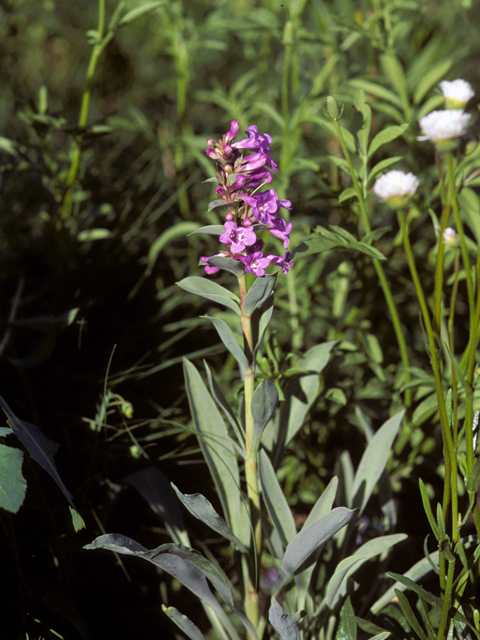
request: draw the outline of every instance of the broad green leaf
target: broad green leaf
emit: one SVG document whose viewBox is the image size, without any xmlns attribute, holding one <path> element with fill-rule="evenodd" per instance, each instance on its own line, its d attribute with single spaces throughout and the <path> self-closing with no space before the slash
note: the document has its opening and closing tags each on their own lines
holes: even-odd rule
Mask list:
<svg viewBox="0 0 480 640">
<path fill-rule="evenodd" d="M 19 449 L 3 445 L 0 445 L 0 507 L 12 513 L 17 513 L 23 503 L 26 494 L 27 484 L 25 479 L 22 474 L 23 452 Z"/>
<path fill-rule="evenodd" d="M 385 144 L 394 140 L 402 135 L 408 127 L 408 123 L 398 126 L 397 125 L 388 127 L 384 129 L 375 136 L 372 141 L 369 148 L 368 153 L 369 158 L 374 155 L 379 148 Z"/>
<path fill-rule="evenodd" d="M 375 434 L 363 455 L 356 473 L 352 492 L 353 496 L 352 506 L 359 509 L 359 515 L 362 513 L 386 465 L 392 446 L 395 437 L 403 417 L 405 411 L 402 411 L 384 423 Z"/>
<path fill-rule="evenodd" d="M 224 517 L 235 535 L 239 538 L 244 545 L 248 547 L 250 536 L 249 518 L 242 499 L 242 493 L 235 450 L 223 420 L 197 369 L 188 360 L 184 358 L 184 372 L 187 395 L 200 446 L 215 484 L 222 505 Z"/>
<path fill-rule="evenodd" d="M 203 227 L 197 228 L 188 235 L 204 234 L 216 236 L 220 236 L 225 230 L 224 225 L 208 225 Z"/>
<path fill-rule="evenodd" d="M 130 23 L 136 19 L 147 14 L 151 13 L 160 7 L 165 4 L 165 0 L 157 0 L 155 1 L 146 3 L 136 7 L 127 12 L 118 22 L 118 26 L 122 26 L 126 25 Z"/>
<path fill-rule="evenodd" d="M 97 537 L 92 543 L 85 545 L 84 549 L 106 549 L 120 554 L 131 555 L 144 559 L 156 565 L 177 579 L 197 596 L 218 610 L 220 606 L 209 589 L 206 579 L 208 579 L 227 603 L 233 606 L 232 594 L 224 576 L 218 569 L 199 552 L 189 547 L 170 543 L 162 545 L 152 550 L 148 550 L 137 542 L 125 536 L 117 534 L 108 534 Z"/>
<path fill-rule="evenodd" d="M 258 460 L 259 466 L 259 473 L 261 482 L 263 498 L 267 507 L 268 512 L 275 528 L 279 535 L 283 545 L 285 547 L 293 540 L 296 534 L 296 529 L 294 519 L 283 492 L 277 479 L 275 472 L 268 456 L 263 449 L 260 452 Z"/>
<path fill-rule="evenodd" d="M 269 620 L 272 625 L 279 636 L 281 640 L 301 640 L 300 631 L 298 625 L 286 614 L 281 606 L 274 597 L 272 597 L 269 612 Z"/>
<path fill-rule="evenodd" d="M 219 516 L 212 505 L 209 500 L 199 493 L 189 495 L 181 493 L 172 482 L 172 486 L 179 499 L 188 511 L 195 517 L 238 547 L 243 553 L 248 553 L 248 549 L 243 544 L 232 532 L 226 523 L 224 519 Z"/>
<path fill-rule="evenodd" d="M 250 372 L 250 365 L 247 358 L 244 353 L 227 323 L 220 319 L 205 315 L 204 317 L 212 322 L 220 337 L 223 343 L 233 356 L 234 356 L 243 372 Z"/>
<path fill-rule="evenodd" d="M 133 486 L 148 503 L 153 511 L 160 517 L 174 542 L 188 546 L 189 544 L 189 538 L 185 528 L 182 513 L 176 497 L 167 479 L 161 471 L 153 467 L 149 467 L 132 474 L 125 478 L 125 482 Z"/>
<path fill-rule="evenodd" d="M 257 277 L 256 279 L 248 291 L 243 304 L 244 313 L 249 316 L 257 309 L 270 297 L 277 278 L 277 274 L 267 275 L 263 277 Z"/>
<path fill-rule="evenodd" d="M 276 595 L 281 588 L 298 568 L 299 569 L 314 553 L 318 548 L 351 520 L 355 514 L 355 512 L 344 507 L 338 507 L 308 526 L 303 528 L 293 539 L 288 545 L 285 554 L 280 570 L 279 576 L 272 589 L 272 594 Z"/>
<path fill-rule="evenodd" d="M 60 445 L 45 437 L 37 426 L 17 418 L 4 399 L 0 395 L 0 405 L 8 417 L 8 423 L 12 430 L 27 450 L 31 458 L 37 462 L 51 476 L 58 486 L 74 511 L 76 510 L 72 500 L 72 496 L 65 486 L 58 473 L 53 458 Z M 75 527 L 82 518 L 77 513 L 77 517 L 73 523 Z"/>
<path fill-rule="evenodd" d="M 208 264 L 210 265 L 229 272 L 239 277 L 245 274 L 245 269 L 243 264 L 241 261 L 229 258 L 222 257 L 218 257 L 214 256 L 208 260 Z"/>
<path fill-rule="evenodd" d="M 356 640 L 357 636 L 357 625 L 356 625 L 354 613 L 350 598 L 347 598 L 340 613 L 340 621 L 335 640 Z"/>
<path fill-rule="evenodd" d="M 408 537 L 404 534 L 394 534 L 376 538 L 365 543 L 356 550 L 352 556 L 346 558 L 340 562 L 335 571 L 333 576 L 327 586 L 326 599 L 327 606 L 332 609 L 336 606 L 339 597 L 343 596 L 346 592 L 347 582 L 348 578 L 352 575 L 367 561 L 383 553 Z"/>
<path fill-rule="evenodd" d="M 232 202 L 226 202 L 225 200 L 221 199 L 216 199 L 210 202 L 209 203 L 208 208 L 208 212 L 216 208 L 223 207 L 223 208 L 228 207 L 232 207 Z"/>
<path fill-rule="evenodd" d="M 196 231 L 199 227 L 198 223 L 189 221 L 182 221 L 166 229 L 153 243 L 150 248 L 148 255 L 148 268 L 147 272 L 150 273 L 155 262 L 158 256 L 167 245 L 180 237 L 184 237 Z"/>
<path fill-rule="evenodd" d="M 251 404 L 251 410 L 254 421 L 254 432 L 251 446 L 254 451 L 258 448 L 263 431 L 266 426 L 270 421 L 278 404 L 279 396 L 277 389 L 274 383 L 269 380 L 262 380 L 254 392 Z"/>
<path fill-rule="evenodd" d="M 245 438 L 235 414 L 232 408 L 226 399 L 221 389 L 206 362 L 204 360 L 204 365 L 207 375 L 207 379 L 211 395 L 212 395 L 218 406 L 220 406 L 230 423 L 235 433 L 237 440 L 236 447 L 241 458 L 245 458 L 245 446 L 244 442 Z"/>
<path fill-rule="evenodd" d="M 174 607 L 167 607 L 162 604 L 162 610 L 180 629 L 190 640 L 205 640 L 204 636 L 195 624 L 187 617 Z"/>
<path fill-rule="evenodd" d="M 416 87 L 413 96 L 413 101 L 415 105 L 419 104 L 426 94 L 439 82 L 445 78 L 453 63 L 453 59 L 449 58 L 439 62 L 427 71 L 427 73 L 416 83 Z"/>
<path fill-rule="evenodd" d="M 338 202 L 341 203 L 353 197 L 357 197 L 357 192 L 354 187 L 349 187 L 343 190 L 338 198 Z"/>
<path fill-rule="evenodd" d="M 194 276 L 190 276 L 177 283 L 178 286 L 186 291 L 190 292 L 223 305 L 229 308 L 240 316 L 239 298 L 232 292 L 213 281 L 203 277 Z"/>
</svg>

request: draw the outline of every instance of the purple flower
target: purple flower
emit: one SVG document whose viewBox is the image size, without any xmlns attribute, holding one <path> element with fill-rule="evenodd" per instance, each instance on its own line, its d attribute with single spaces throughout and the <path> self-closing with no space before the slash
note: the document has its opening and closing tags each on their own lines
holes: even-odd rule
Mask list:
<svg viewBox="0 0 480 640">
<path fill-rule="evenodd" d="M 269 155 L 270 151 L 269 145 L 273 142 L 271 136 L 267 134 L 259 134 L 258 129 L 256 125 L 250 125 L 247 132 L 250 137 L 231 145 L 235 148 L 257 150 L 259 150 Z"/>
<path fill-rule="evenodd" d="M 285 256 L 283 257 L 272 255 L 268 255 L 267 258 L 270 262 L 270 263 L 281 267 L 284 274 L 286 274 L 289 268 L 293 267 L 293 262 L 288 260 L 291 256 L 291 252 L 286 252 Z"/>
<path fill-rule="evenodd" d="M 252 246 L 256 241 L 256 236 L 253 228 L 238 226 L 234 221 L 227 221 L 224 225 L 225 231 L 219 238 L 220 242 L 230 245 L 229 250 L 233 253 L 239 253 L 245 250 L 246 246 Z"/>
<path fill-rule="evenodd" d="M 275 215 L 280 207 L 291 209 L 291 202 L 287 200 L 278 200 L 278 196 L 274 190 L 270 188 L 270 190 L 263 192 L 252 197 L 247 195 L 239 194 L 238 197 L 246 202 L 250 206 L 252 207 L 252 211 L 255 218 L 264 224 L 274 224 Z"/>
<path fill-rule="evenodd" d="M 281 218 L 275 217 L 272 222 L 273 227 L 268 228 L 271 234 L 280 239 L 283 240 L 283 248 L 288 248 L 290 240 L 288 236 L 292 228 L 292 223 L 286 223 L 286 221 Z"/>
<path fill-rule="evenodd" d="M 264 257 L 262 251 L 256 251 L 245 256 L 241 256 L 241 259 L 244 264 L 247 271 L 254 274 L 258 276 L 265 276 L 265 269 L 269 266 L 270 262 L 269 258 Z"/>
</svg>

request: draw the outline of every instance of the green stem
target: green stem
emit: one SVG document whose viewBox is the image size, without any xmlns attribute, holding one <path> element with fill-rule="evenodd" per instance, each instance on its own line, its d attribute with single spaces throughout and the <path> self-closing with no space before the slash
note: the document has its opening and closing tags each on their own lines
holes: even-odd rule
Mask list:
<svg viewBox="0 0 480 640">
<path fill-rule="evenodd" d="M 441 429 L 445 460 L 445 476 L 443 500 L 443 514 L 446 521 L 451 496 L 455 504 L 457 500 L 457 487 L 452 487 L 452 496 L 450 492 L 452 473 L 452 457 L 454 453 L 453 443 L 446 410 L 442 381 L 441 366 L 438 356 L 435 338 L 425 297 L 417 270 L 409 238 L 406 220 L 404 212 L 398 211 L 398 219 L 401 231 L 406 255 L 415 288 L 428 338 L 430 351 L 431 363 L 434 375 Z M 440 579 L 442 590 L 445 586 L 444 565 L 445 561 L 442 553 L 440 551 Z"/>
<path fill-rule="evenodd" d="M 438 631 L 437 636 L 437 640 L 445 640 L 446 636 L 446 628 L 448 623 L 449 617 L 449 613 L 451 597 L 453 588 L 454 572 L 455 562 L 449 562 L 447 577 L 447 581 L 445 590 L 444 595 L 442 617 L 440 625 Z"/>
<path fill-rule="evenodd" d="M 395 302 L 382 266 L 378 259 L 373 258 L 373 264 L 383 291 L 392 320 L 399 348 L 404 369 L 405 381 L 408 384 L 411 380 L 410 366 L 407 348 Z M 361 185 L 359 183 L 351 159 L 350 155 L 346 146 L 338 119 L 334 120 L 338 138 L 340 142 L 344 156 L 347 162 L 360 207 L 361 219 L 364 227 L 367 234 L 371 232 L 371 228 Z M 405 394 L 405 405 L 410 408 L 412 401 L 412 393 L 411 389 L 406 389 Z"/>
<path fill-rule="evenodd" d="M 66 182 L 66 190 L 60 210 L 60 215 L 57 221 L 57 230 L 61 229 L 65 221 L 71 217 L 72 206 L 74 189 L 80 166 L 83 139 L 84 135 L 81 130 L 86 126 L 87 120 L 93 80 L 98 59 L 105 45 L 103 39 L 105 20 L 105 0 L 99 0 L 97 36 L 96 41 L 93 47 L 87 72 L 86 84 L 82 100 L 81 108 L 78 123 L 79 132 L 75 140 L 75 147 L 72 160 Z"/>
<path fill-rule="evenodd" d="M 250 365 L 250 371 L 244 371 L 245 436 L 245 470 L 247 489 L 253 533 L 253 554 L 254 562 L 246 586 L 245 600 L 247 617 L 257 630 L 259 619 L 258 578 L 261 559 L 262 542 L 261 521 L 261 507 L 257 473 L 257 448 L 252 447 L 254 432 L 254 420 L 251 410 L 251 406 L 255 385 L 255 364 L 253 358 L 253 339 L 250 315 L 245 314 L 243 306 L 247 291 L 246 275 L 244 274 L 238 278 L 241 314 L 241 323 L 245 341 L 245 349 Z"/>
</svg>

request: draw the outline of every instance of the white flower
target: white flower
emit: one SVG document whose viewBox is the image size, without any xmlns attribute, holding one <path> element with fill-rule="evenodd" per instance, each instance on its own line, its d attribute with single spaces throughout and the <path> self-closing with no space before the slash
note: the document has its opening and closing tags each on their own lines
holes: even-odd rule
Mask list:
<svg viewBox="0 0 480 640">
<path fill-rule="evenodd" d="M 405 206 L 414 194 L 419 184 L 418 178 L 412 173 L 407 173 L 397 170 L 393 170 L 383 175 L 376 180 L 373 190 L 376 196 L 380 199 L 386 202 L 393 208 L 400 208 Z"/>
<path fill-rule="evenodd" d="M 429 140 L 435 143 L 440 150 L 451 150 L 457 146 L 458 138 L 465 133 L 472 115 L 459 110 L 439 110 L 434 111 L 420 119 L 420 125 L 425 135 L 417 137 L 418 140 Z"/>
<path fill-rule="evenodd" d="M 447 227 L 444 231 L 443 236 L 443 240 L 446 245 L 450 247 L 454 248 L 458 247 L 458 240 L 456 232 L 453 228 L 449 227 Z"/>
<path fill-rule="evenodd" d="M 458 79 L 453 81 L 443 81 L 440 83 L 440 87 L 446 102 L 447 109 L 463 109 L 469 100 L 474 96 L 474 92 L 470 84 L 466 81 L 462 79 Z"/>
</svg>

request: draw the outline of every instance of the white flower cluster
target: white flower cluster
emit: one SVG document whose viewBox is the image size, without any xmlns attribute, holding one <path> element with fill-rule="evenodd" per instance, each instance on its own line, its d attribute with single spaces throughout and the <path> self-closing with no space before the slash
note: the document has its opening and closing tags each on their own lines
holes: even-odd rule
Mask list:
<svg viewBox="0 0 480 640">
<path fill-rule="evenodd" d="M 399 208 L 405 206 L 414 194 L 419 184 L 418 178 L 412 173 L 407 173 L 397 170 L 392 170 L 381 176 L 375 183 L 373 190 L 376 196 L 380 199 L 386 202 L 393 208 Z"/>
<path fill-rule="evenodd" d="M 420 119 L 420 125 L 424 134 L 418 137 L 418 140 L 429 140 L 435 143 L 438 149 L 442 151 L 447 151 L 455 149 L 458 143 L 458 138 L 465 134 L 471 118 L 470 114 L 465 113 L 463 109 L 469 100 L 473 97 L 474 93 L 470 84 L 464 80 L 458 79 L 453 81 L 442 81 L 440 85 L 446 104 L 447 109 L 434 111 Z"/>
</svg>

